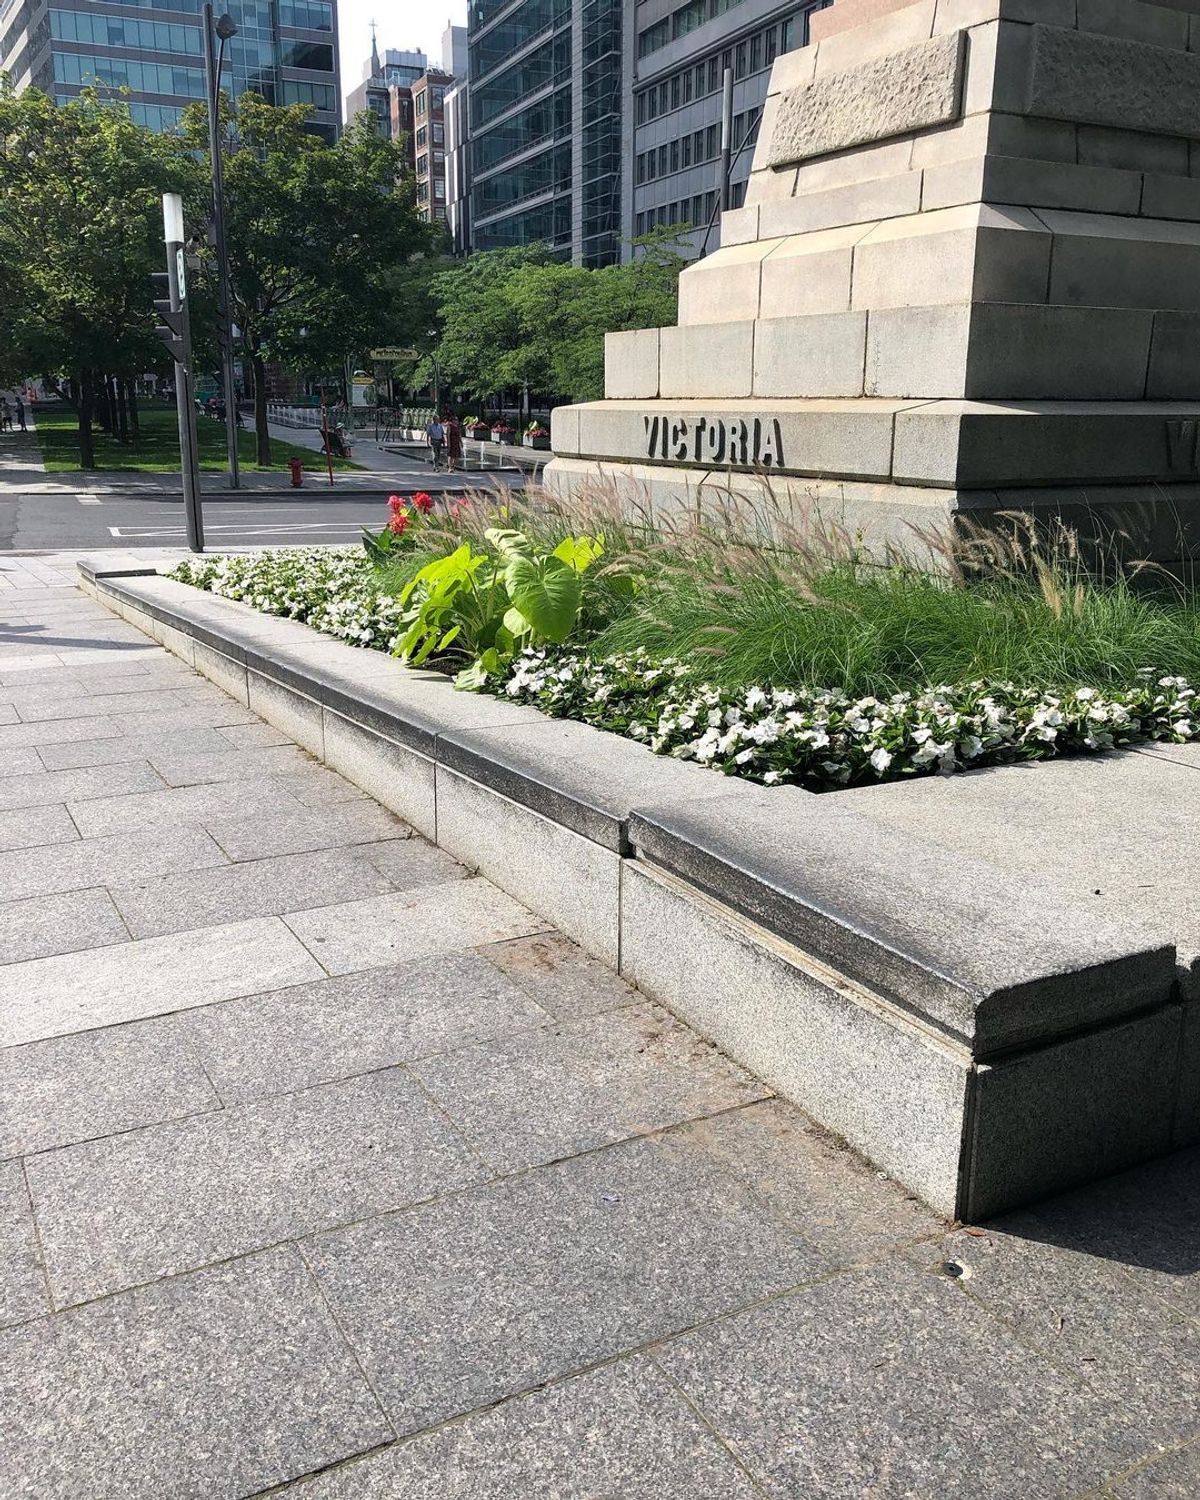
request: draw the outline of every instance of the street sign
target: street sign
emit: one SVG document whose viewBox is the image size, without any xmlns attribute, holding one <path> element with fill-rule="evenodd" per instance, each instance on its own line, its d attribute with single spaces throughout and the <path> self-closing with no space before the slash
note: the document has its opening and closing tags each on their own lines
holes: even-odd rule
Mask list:
<svg viewBox="0 0 1200 1500">
<path fill-rule="evenodd" d="M 419 357 L 417 351 L 410 348 L 391 346 L 369 350 L 369 356 L 372 361 L 383 363 L 391 363 Z"/>
<path fill-rule="evenodd" d="M 173 311 L 169 290 L 169 277 L 167 272 L 152 273 L 156 291 L 164 294 L 155 297 L 153 305 L 159 319 L 155 332 L 175 362 L 180 364 L 185 363 L 186 347 L 184 333 L 184 314 L 182 310 Z"/>
</svg>

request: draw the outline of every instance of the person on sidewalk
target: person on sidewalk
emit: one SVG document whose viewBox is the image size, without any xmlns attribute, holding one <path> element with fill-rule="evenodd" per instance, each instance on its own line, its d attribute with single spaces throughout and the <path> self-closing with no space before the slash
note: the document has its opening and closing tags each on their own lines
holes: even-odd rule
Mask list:
<svg viewBox="0 0 1200 1500">
<path fill-rule="evenodd" d="M 461 428 L 457 418 L 451 414 L 443 414 L 442 422 L 446 437 L 447 471 L 454 471 L 461 467 L 463 452 Z"/>
<path fill-rule="evenodd" d="M 25 403 L 19 394 L 15 398 L 16 414 L 20 432 L 27 432 L 26 413 Z"/>
<path fill-rule="evenodd" d="M 441 468 L 442 453 L 445 443 L 445 429 L 439 417 L 435 414 L 425 428 L 425 434 L 432 452 L 432 463 L 435 470 Z"/>
<path fill-rule="evenodd" d="M 0 433 L 12 430 L 12 422 L 11 411 L 6 397 L 0 397 Z"/>
</svg>

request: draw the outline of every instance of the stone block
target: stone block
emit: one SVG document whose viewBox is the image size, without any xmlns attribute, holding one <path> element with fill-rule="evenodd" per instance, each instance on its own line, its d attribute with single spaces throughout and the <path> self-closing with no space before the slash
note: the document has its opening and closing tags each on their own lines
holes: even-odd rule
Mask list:
<svg viewBox="0 0 1200 1500">
<path fill-rule="evenodd" d="M 232 660 L 227 656 L 198 640 L 193 642 L 193 660 L 196 670 L 245 706 L 249 707 L 247 676 L 245 666 Z"/>
<path fill-rule="evenodd" d="M 1072 163 L 1085 160 L 1078 140 L 1079 128 L 1069 122 L 1039 119 L 1026 115 L 992 112 L 984 117 L 987 123 L 987 151 L 994 155 Z M 1126 163 L 1095 160 L 1087 164 L 1122 166 Z M 914 163 L 918 156 L 914 150 Z"/>
<path fill-rule="evenodd" d="M 854 246 L 876 226 L 868 224 L 820 231 L 786 238 L 763 260 L 761 275 L 760 314 L 764 318 L 844 311 L 849 310 Z"/>
<path fill-rule="evenodd" d="M 815 77 L 819 79 L 859 67 L 868 62 L 915 46 L 931 38 L 937 0 L 909 0 L 906 4 L 882 14 L 876 14 L 867 21 L 854 25 L 852 30 L 820 35 L 817 50 Z"/>
<path fill-rule="evenodd" d="M 1163 48 L 1186 50 L 1188 42 L 1188 17 L 1182 10 L 1169 8 L 1157 3 L 1140 3 L 1136 0 L 1077 0 L 1077 27 L 1080 32 L 1095 33 L 1132 40 Z"/>
<path fill-rule="evenodd" d="M 342 974 L 443 953 L 453 953 L 542 931 L 546 925 L 484 879 L 461 879 L 287 915 L 286 924 L 310 951 L 320 952 L 322 965 L 330 974 Z M 265 990 L 261 985 L 242 994 Z"/>
<path fill-rule="evenodd" d="M 1031 50 L 1031 27 L 1002 19 L 973 27 L 969 33 L 968 62 L 962 112 L 966 117 L 984 111 L 1045 116 L 1048 112 L 1032 108 L 1028 96 L 1028 84 Z"/>
<path fill-rule="evenodd" d="M 21 961 L 127 942 L 130 936 L 106 890 L 87 890 L 53 895 L 44 895 L 0 903 L 0 964 L 11 964 Z"/>
<path fill-rule="evenodd" d="M 324 712 L 324 751 L 326 764 L 427 837 L 435 838 L 436 822 L 433 761 L 417 751 L 352 722 L 326 708 Z"/>
<path fill-rule="evenodd" d="M 304 1256 L 398 1433 L 410 1433 L 612 1357 L 803 1281 L 828 1261 L 696 1143 L 670 1136 L 632 1141 L 312 1240 Z M 527 1335 L 515 1340 L 509 1331 L 519 1325 Z"/>
<path fill-rule="evenodd" d="M 679 279 L 679 325 L 699 325 L 741 321 L 758 316 L 761 263 L 782 241 L 759 241 L 743 245 L 726 247 L 683 271 Z"/>
<path fill-rule="evenodd" d="M 683 800 L 690 801 L 724 792 L 725 784 L 703 767 L 654 754 L 647 746 L 576 722 L 543 718 L 539 724 L 441 737 L 437 765 L 532 810 L 614 852 L 628 853 L 625 825 L 633 808 Z"/>
<path fill-rule="evenodd" d="M 1141 200 L 1142 180 L 1140 173 L 1111 168 L 1052 161 L 1039 161 L 990 155 L 983 158 L 924 169 L 923 207 L 927 212 L 975 202 L 1043 208 L 1093 211 L 1109 214 L 1137 214 Z"/>
<path fill-rule="evenodd" d="M 954 1215 L 960 1132 L 968 1085 L 968 1060 L 916 1029 L 897 1024 L 856 1001 L 852 991 L 817 968 L 806 968 L 685 885 L 632 862 L 622 870 L 621 972 L 644 993 L 666 1005 L 693 1028 L 919 1194 L 939 1212 Z"/>
<path fill-rule="evenodd" d="M 796 194 L 805 195 L 903 173 L 909 169 L 914 146 L 913 137 L 902 137 L 875 144 L 863 145 L 804 162 L 797 171 L 795 188 Z"/>
<path fill-rule="evenodd" d="M 582 408 L 581 434 L 584 451 L 595 457 L 688 464 L 698 473 L 695 482 L 688 481 L 689 497 L 708 471 L 721 476 L 730 469 L 766 473 L 782 468 L 794 473 L 833 474 L 863 478 L 883 478 L 890 472 L 892 425 L 898 403 L 886 401 L 868 402 L 831 398 L 787 401 L 773 398 L 769 406 L 744 402 L 658 403 L 652 408 Z"/>
<path fill-rule="evenodd" d="M 1200 135 L 1200 116 L 1194 106 L 1200 84 L 1200 56 L 1118 36 L 1039 25 L 1032 28 L 1032 62 L 1027 103 L 1030 113 L 1081 122 L 1194 138 Z M 1114 16 L 1119 10 L 1127 25 L 1173 25 L 1178 19 L 1160 7 L 1146 7 L 1130 1 L 1107 8 Z M 1165 19 L 1159 23 L 1155 10 Z"/>
<path fill-rule="evenodd" d="M 747 181 L 743 206 L 758 209 L 763 203 L 788 200 L 796 192 L 797 168 L 792 166 L 775 169 L 765 167 L 753 171 Z"/>
<path fill-rule="evenodd" d="M 751 395 L 753 359 L 753 321 L 740 321 L 707 326 L 664 328 L 660 334 L 660 392 L 665 397 L 745 397 Z M 586 444 L 581 427 L 581 446 Z"/>
<path fill-rule="evenodd" d="M 772 66 L 768 84 L 768 98 L 787 91 L 804 87 L 811 83 L 815 74 L 818 47 L 810 46 L 778 54 Z"/>
<path fill-rule="evenodd" d="M 1075 25 L 1075 0 L 939 0 L 932 34 L 939 35 L 948 31 L 979 26 L 998 19 L 1027 23 L 1037 22 L 1068 27 Z"/>
<path fill-rule="evenodd" d="M 750 204 L 740 208 L 725 210 L 721 215 L 718 222 L 719 244 L 724 247 L 752 242 L 758 239 L 759 216 L 757 207 Z"/>
<path fill-rule="evenodd" d="M 852 307 L 865 309 L 977 302 L 1039 302 L 1045 300 L 1050 261 L 1051 236 L 1029 211 L 973 205 L 897 220 L 874 227 L 855 248 Z"/>
<path fill-rule="evenodd" d="M 965 57 L 965 33 L 958 31 L 871 59 L 838 74 L 829 74 L 818 48 L 817 75 L 811 85 L 782 93 L 771 136 L 768 165 L 779 166 L 944 124 L 959 117 Z"/>
<path fill-rule="evenodd" d="M 1153 315 L 1154 322 L 1145 395 L 1150 400 L 1200 400 L 1200 313 L 1161 311 Z"/>
<path fill-rule="evenodd" d="M 52 804 L 37 807 L 0 811 L 0 851 L 22 850 L 79 841 L 79 833 L 65 806 L 60 804 Z"/>
<path fill-rule="evenodd" d="M 22 809 L 63 802 L 82 808 L 84 799 L 94 798 L 103 805 L 111 799 L 126 795 L 145 794 L 151 795 L 162 786 L 161 780 L 148 764 L 138 761 L 95 768 L 23 773 L 0 777 L 0 809 Z M 81 724 L 86 721 L 65 721 L 61 723 L 10 726 L 14 729 L 29 729 L 32 738 L 40 739 L 44 735 L 47 740 L 87 738 L 87 734 L 62 734 L 68 724 Z"/>
<path fill-rule="evenodd" d="M 320 759 L 324 759 L 322 708 L 320 703 L 255 671 L 248 672 L 249 706 L 252 711 L 273 725 Z"/>
<path fill-rule="evenodd" d="M 545 816 L 439 764 L 437 771 L 438 845 L 489 877 L 503 881 L 506 891 L 566 933 L 590 953 L 615 968 L 617 960 L 620 855 Z M 523 920 L 526 934 L 547 924 L 522 912 L 519 920 L 514 906 L 512 921 Z M 490 938 L 522 935 L 515 930 Z"/>
<path fill-rule="evenodd" d="M 761 320 L 755 326 L 754 367 L 754 394 L 760 396 L 827 397 L 857 396 L 863 393 L 864 349 L 867 327 L 867 313 L 842 313 Z"/>
<path fill-rule="evenodd" d="M 605 334 L 605 395 L 611 398 L 655 398 L 658 394 L 659 372 L 659 329 L 652 328 Z"/>
<path fill-rule="evenodd" d="M 958 1213 L 967 1221 L 978 1221 L 1015 1204 L 1029 1202 L 1111 1173 L 1172 1149 L 1172 1128 L 1179 1078 L 1181 1010 L 1171 1005 L 1150 1015 L 1111 1026 L 1017 1057 L 979 1066 L 973 1085 L 974 1109 L 966 1149 L 970 1185 Z"/>
<path fill-rule="evenodd" d="M 898 834 L 863 815 L 849 816 L 827 799 L 741 784 L 725 798 L 634 814 L 629 836 L 640 856 L 793 946 L 799 953 L 898 1005 L 978 1060 L 1118 1021 L 1169 1000 L 1174 977 L 1174 946 L 1149 939 L 1139 927 L 1095 911 L 1072 895 L 1056 899 L 1030 881 L 1002 879 L 995 866 L 961 853 L 950 870 L 941 845 Z M 976 924 L 981 904 L 990 912 L 985 929 Z"/>
<path fill-rule="evenodd" d="M 1051 303 L 1160 309 L 1200 310 L 1200 226 L 1161 220 L 1133 220 L 1116 217 L 1044 210 L 1039 215 L 1056 237 L 1047 298 Z"/>
<path fill-rule="evenodd" d="M 1145 177 L 1141 207 L 1142 214 L 1150 218 L 1175 219 L 1200 222 L 1200 182 L 1187 176 L 1171 175 L 1166 176 L 1147 173 Z"/>
<path fill-rule="evenodd" d="M 321 977 L 322 969 L 279 919 L 265 918 L 91 950 L 82 954 L 60 955 L 10 965 L 0 973 L 0 1045 L 8 1046 L 130 1021 Z"/>
<path fill-rule="evenodd" d="M 1076 127 L 1078 159 L 1081 164 L 1113 167 L 1127 170 L 1188 176 L 1189 167 L 1189 141 L 1183 137 L 1151 134 L 1132 130 L 1083 124 Z"/>
<path fill-rule="evenodd" d="M 765 238 L 781 237 L 919 213 L 921 205 L 921 172 L 909 172 L 897 177 L 886 177 L 760 205 L 760 232 Z"/>
<path fill-rule="evenodd" d="M 51 1319 L 43 1318 L 6 1336 L 2 1357 L 9 1376 L 0 1400 L 0 1419 L 12 1433 L 0 1452 L 0 1492 L 13 1496 L 244 1495 L 258 1492 L 391 1440 L 393 1434 L 294 1247 L 281 1247 L 256 1257 L 155 1285 Z M 254 1413 L 271 1413 L 270 1421 L 247 1420 Z"/>
<path fill-rule="evenodd" d="M 63 1307 L 377 1213 L 479 1181 L 487 1175 L 457 1133 L 406 1070 L 397 1068 L 60 1149 L 30 1158 L 26 1168 L 55 1305 Z"/>
<path fill-rule="evenodd" d="M 578 454 L 578 409 L 571 406 L 558 406 L 551 412 L 551 446 L 554 453 L 572 456 Z"/>
</svg>

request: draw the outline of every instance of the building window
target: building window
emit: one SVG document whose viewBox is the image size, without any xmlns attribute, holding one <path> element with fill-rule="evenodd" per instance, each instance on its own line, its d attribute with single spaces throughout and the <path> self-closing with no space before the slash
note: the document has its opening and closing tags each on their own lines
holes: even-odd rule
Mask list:
<svg viewBox="0 0 1200 1500">
<path fill-rule="evenodd" d="M 643 91 L 637 95 L 636 104 L 636 117 L 637 123 L 641 124 L 646 122 L 647 114 L 647 93 Z"/>
<path fill-rule="evenodd" d="M 686 35 L 704 23 L 708 18 L 708 0 L 689 0 L 689 3 L 674 12 L 672 18 L 672 36 L 676 38 Z"/>
<path fill-rule="evenodd" d="M 778 33 L 776 27 L 772 26 L 764 33 L 764 59 L 766 66 L 770 66 L 777 54 L 778 46 Z"/>
<path fill-rule="evenodd" d="M 427 154 L 419 154 L 416 159 L 415 169 L 418 176 L 425 176 L 428 172 L 428 158 Z"/>
<path fill-rule="evenodd" d="M 432 139 L 434 144 L 439 146 L 444 144 L 445 136 L 444 125 L 441 123 L 434 123 L 431 128 L 432 130 Z"/>
<path fill-rule="evenodd" d="M 424 89 L 414 96 L 414 104 L 415 116 L 420 117 L 426 116 L 427 94 Z"/>
<path fill-rule="evenodd" d="M 721 86 L 721 66 L 719 58 L 715 55 L 708 60 L 707 68 L 708 72 L 708 94 L 717 91 Z"/>
<path fill-rule="evenodd" d="M 676 139 L 670 143 L 670 168 L 671 172 L 677 172 L 679 169 L 679 141 Z"/>
<path fill-rule="evenodd" d="M 751 37 L 749 47 L 749 72 L 754 73 L 760 71 L 763 66 L 763 33 L 757 33 Z"/>
<path fill-rule="evenodd" d="M 690 134 L 683 137 L 680 143 L 681 151 L 681 168 L 686 169 L 692 165 L 692 138 Z"/>
<path fill-rule="evenodd" d="M 444 202 L 446 195 L 446 185 L 443 179 L 437 178 L 434 182 L 434 196 L 436 201 Z"/>
<path fill-rule="evenodd" d="M 670 17 L 665 17 L 639 34 L 638 41 L 638 54 L 639 58 L 646 56 L 666 45 L 671 40 L 671 22 Z"/>
<path fill-rule="evenodd" d="M 711 159 L 717 157 L 719 146 L 719 127 L 716 123 L 707 127 L 705 139 L 705 159 Z"/>
<path fill-rule="evenodd" d="M 695 195 L 691 201 L 691 222 L 695 225 L 699 225 L 703 216 L 703 201 L 701 195 Z"/>
<path fill-rule="evenodd" d="M 693 74 L 691 69 L 687 69 L 682 76 L 682 100 L 685 105 L 693 99 Z"/>
<path fill-rule="evenodd" d="M 735 80 L 742 80 L 747 75 L 748 53 L 747 43 L 743 41 L 737 45 L 735 50 L 734 73 Z"/>
<path fill-rule="evenodd" d="M 671 108 L 675 109 L 679 107 L 681 102 L 681 77 L 677 74 L 671 78 L 671 90 L 670 94 Z"/>
<path fill-rule="evenodd" d="M 318 71 L 333 72 L 333 46 L 329 43 L 320 43 L 298 40 L 284 40 L 281 44 L 281 62 L 283 66 Z"/>
<path fill-rule="evenodd" d="M 415 140 L 415 144 L 417 148 L 422 148 L 426 146 L 427 142 L 427 127 L 423 126 L 416 131 Z"/>
<path fill-rule="evenodd" d="M 658 147 L 657 175 L 661 177 L 666 175 L 668 170 L 668 146 L 664 143 Z"/>
</svg>

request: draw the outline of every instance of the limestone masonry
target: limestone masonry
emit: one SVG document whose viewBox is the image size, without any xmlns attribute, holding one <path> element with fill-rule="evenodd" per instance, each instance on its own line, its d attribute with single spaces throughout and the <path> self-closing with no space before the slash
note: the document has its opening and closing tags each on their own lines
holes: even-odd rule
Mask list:
<svg viewBox="0 0 1200 1500">
<path fill-rule="evenodd" d="M 1200 12 L 1193 0 L 1151 5 L 1132 0 L 841 0 L 814 23 L 812 45 L 776 59 L 744 207 L 723 214 L 720 249 L 681 275 L 678 327 L 608 335 L 605 400 L 556 410 L 548 481 L 567 494 L 600 479 L 660 508 L 700 510 L 710 497 L 735 495 L 756 515 L 818 508 L 880 543 L 912 537 L 911 529 L 1017 509 L 1062 516 L 1091 529 L 1124 529 L 1140 554 L 1171 558 L 1200 546 Z"/>
</svg>

